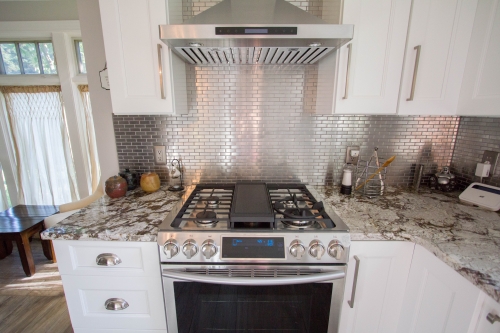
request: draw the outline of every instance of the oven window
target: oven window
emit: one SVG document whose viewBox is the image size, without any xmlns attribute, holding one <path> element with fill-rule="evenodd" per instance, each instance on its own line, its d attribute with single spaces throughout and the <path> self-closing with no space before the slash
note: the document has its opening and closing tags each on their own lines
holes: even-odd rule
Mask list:
<svg viewBox="0 0 500 333">
<path fill-rule="evenodd" d="M 174 282 L 175 302 L 179 333 L 239 332 L 252 333 L 274 332 L 287 333 L 327 333 L 328 327 L 332 290 L 332 283 L 317 283 L 281 286 L 235 286 L 189 282 Z"/>
</svg>

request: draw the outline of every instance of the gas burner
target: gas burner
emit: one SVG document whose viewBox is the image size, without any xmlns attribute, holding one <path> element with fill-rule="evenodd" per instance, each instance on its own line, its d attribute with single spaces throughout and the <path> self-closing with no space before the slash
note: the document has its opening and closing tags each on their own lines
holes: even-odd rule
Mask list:
<svg viewBox="0 0 500 333">
<path fill-rule="evenodd" d="M 284 217 L 296 220 L 299 220 L 304 218 L 311 219 L 322 216 L 325 214 L 324 206 L 322 202 L 312 202 L 312 207 L 308 206 L 303 208 L 296 204 L 299 202 L 294 194 L 292 200 L 288 200 L 291 198 L 287 197 L 281 200 L 276 200 L 274 206 L 274 210 L 283 215 Z M 317 211 L 317 213 L 312 213 L 311 210 Z"/>
<path fill-rule="evenodd" d="M 196 218 L 195 223 L 200 226 L 208 226 L 208 227 L 216 225 L 218 221 L 214 219 L 216 219 L 217 215 L 215 212 L 211 211 L 203 211 L 196 214 Z"/>
<path fill-rule="evenodd" d="M 210 196 L 206 198 L 205 199 L 205 200 L 207 208 L 218 208 L 220 200 L 218 196 Z"/>
<path fill-rule="evenodd" d="M 302 210 L 300 213 L 298 209 L 286 209 L 284 212 L 285 216 L 290 215 L 288 216 L 294 215 L 292 216 L 300 216 L 307 219 L 302 219 L 299 217 L 296 218 L 298 219 L 290 220 L 284 220 L 282 221 L 286 226 L 298 228 L 305 228 L 313 226 L 315 222 L 314 220 L 308 219 L 313 217 L 314 217 L 314 214 L 308 210 Z"/>
<path fill-rule="evenodd" d="M 296 208 L 297 206 L 294 200 L 294 198 L 290 197 L 285 197 L 281 202 L 285 208 Z"/>
</svg>

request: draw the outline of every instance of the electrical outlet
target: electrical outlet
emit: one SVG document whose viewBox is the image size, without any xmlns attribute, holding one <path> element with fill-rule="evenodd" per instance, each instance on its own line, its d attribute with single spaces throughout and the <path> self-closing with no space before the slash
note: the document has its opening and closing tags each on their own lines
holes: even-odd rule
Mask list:
<svg viewBox="0 0 500 333">
<path fill-rule="evenodd" d="M 482 163 L 489 162 L 491 165 L 489 176 L 490 177 L 495 174 L 495 169 L 498 161 L 499 153 L 499 152 L 485 150 L 483 155 L 482 162 Z"/>
<path fill-rule="evenodd" d="M 154 146 L 154 158 L 155 164 L 166 164 L 166 147 L 164 146 Z"/>
<path fill-rule="evenodd" d="M 358 146 L 349 146 L 348 148 L 347 146 L 346 158 L 345 162 L 348 163 L 356 165 L 358 163 L 360 151 L 360 147 Z"/>
</svg>

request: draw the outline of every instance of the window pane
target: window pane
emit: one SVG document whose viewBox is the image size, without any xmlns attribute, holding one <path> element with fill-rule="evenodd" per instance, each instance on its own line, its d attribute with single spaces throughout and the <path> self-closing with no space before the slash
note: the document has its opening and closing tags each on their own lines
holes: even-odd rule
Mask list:
<svg viewBox="0 0 500 333">
<path fill-rule="evenodd" d="M 84 53 L 83 43 L 84 42 L 80 41 L 78 43 L 78 48 L 80 60 L 80 72 L 83 73 L 87 73 L 86 66 L 85 58 Z"/>
<path fill-rule="evenodd" d="M 14 43 L 2 43 L 1 45 L 0 43 L 0 48 L 2 55 L 6 74 L 21 74 L 20 68 L 17 55 L 16 48 Z"/>
<path fill-rule="evenodd" d="M 53 47 L 52 43 L 39 43 L 39 46 L 43 69 L 44 74 L 57 74 L 57 69 L 56 67 L 54 54 Z"/>
<path fill-rule="evenodd" d="M 19 43 L 20 51 L 23 65 L 25 74 L 40 74 L 40 70 L 38 60 L 35 43 Z"/>
</svg>

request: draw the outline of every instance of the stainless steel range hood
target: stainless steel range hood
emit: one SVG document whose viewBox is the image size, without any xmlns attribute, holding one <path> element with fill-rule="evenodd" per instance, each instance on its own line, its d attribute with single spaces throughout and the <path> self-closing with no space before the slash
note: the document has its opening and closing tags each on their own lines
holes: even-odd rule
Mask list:
<svg viewBox="0 0 500 333">
<path fill-rule="evenodd" d="M 171 47 L 173 51 L 190 64 L 200 65 L 287 64 L 314 64 L 331 52 L 351 40 L 353 35 L 353 25 L 341 25 L 329 24 L 283 0 L 225 0 L 187 21 L 182 24 L 160 26 L 160 38 Z"/>
</svg>

